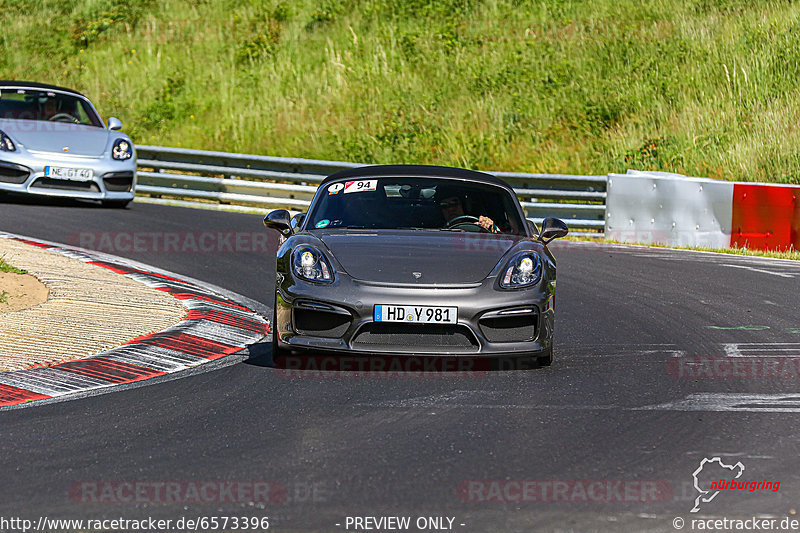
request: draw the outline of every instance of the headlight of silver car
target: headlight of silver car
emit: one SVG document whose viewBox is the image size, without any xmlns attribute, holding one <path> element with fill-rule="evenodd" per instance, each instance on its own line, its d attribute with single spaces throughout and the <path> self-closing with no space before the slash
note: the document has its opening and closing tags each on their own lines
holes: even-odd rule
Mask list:
<svg viewBox="0 0 800 533">
<path fill-rule="evenodd" d="M 4 132 L 0 130 L 0 151 L 4 151 L 11 152 L 16 151 L 15 145 L 9 136 Z"/>
<path fill-rule="evenodd" d="M 112 159 L 119 160 L 123 161 L 131 158 L 133 154 L 132 149 L 130 142 L 125 139 L 117 139 L 114 144 L 112 151 Z"/>
<path fill-rule="evenodd" d="M 298 277 L 310 281 L 320 283 L 329 283 L 333 281 L 332 270 L 328 261 L 321 252 L 310 246 L 305 245 L 297 247 L 293 252 L 292 263 L 293 272 Z"/>
<path fill-rule="evenodd" d="M 541 262 L 538 255 L 534 252 L 522 252 L 513 257 L 511 261 L 509 261 L 500 278 L 500 287 L 509 289 L 527 287 L 536 284 L 541 278 Z"/>
</svg>

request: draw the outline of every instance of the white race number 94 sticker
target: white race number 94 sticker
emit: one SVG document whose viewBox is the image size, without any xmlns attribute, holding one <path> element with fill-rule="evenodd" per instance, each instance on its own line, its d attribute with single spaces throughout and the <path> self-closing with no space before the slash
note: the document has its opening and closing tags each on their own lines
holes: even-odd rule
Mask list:
<svg viewBox="0 0 800 533">
<path fill-rule="evenodd" d="M 377 180 L 359 180 L 357 181 L 350 181 L 345 183 L 344 194 L 371 191 L 375 191 L 377 186 Z"/>
</svg>

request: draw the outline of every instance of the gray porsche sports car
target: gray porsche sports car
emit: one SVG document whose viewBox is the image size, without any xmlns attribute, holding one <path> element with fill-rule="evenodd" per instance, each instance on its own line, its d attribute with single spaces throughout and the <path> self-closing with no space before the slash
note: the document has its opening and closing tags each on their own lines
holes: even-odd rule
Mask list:
<svg viewBox="0 0 800 533">
<path fill-rule="evenodd" d="M 85 96 L 66 88 L 32 82 L 0 81 L 0 191 L 100 200 L 107 207 L 124 207 L 133 199 L 136 180 L 136 159 L 133 144 L 127 135 L 120 132 L 123 123 L 111 116 L 105 126 L 96 110 Z"/>
<path fill-rule="evenodd" d="M 280 232 L 286 239 L 278 249 L 273 344 L 275 354 L 291 351 L 434 356 L 471 355 L 475 356 L 532 357 L 544 366 L 551 363 L 557 263 L 547 247 L 549 240 L 567 235 L 567 227 L 560 219 L 546 218 L 540 231 L 526 219 L 512 188 L 500 179 L 486 173 L 446 167 L 406 165 L 366 166 L 333 174 L 322 181 L 306 214 L 291 216 L 287 210 L 275 210 L 266 216 L 263 224 Z"/>
</svg>

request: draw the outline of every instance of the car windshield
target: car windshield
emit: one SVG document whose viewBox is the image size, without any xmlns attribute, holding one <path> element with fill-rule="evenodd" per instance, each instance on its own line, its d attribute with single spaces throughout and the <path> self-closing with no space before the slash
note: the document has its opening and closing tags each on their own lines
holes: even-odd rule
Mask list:
<svg viewBox="0 0 800 533">
<path fill-rule="evenodd" d="M 489 218 L 494 225 L 492 232 L 518 235 L 526 234 L 516 198 L 506 190 L 500 187 L 484 183 L 438 178 L 382 177 L 337 181 L 323 186 L 309 214 L 306 229 L 341 228 L 389 229 L 406 229 L 410 230 L 429 229 L 461 231 L 485 231 L 478 224 L 480 217 Z"/>
<path fill-rule="evenodd" d="M 61 92 L 33 89 L 25 89 L 13 87 L 1 87 L 0 92 L 0 118 L 9 119 L 61 122 L 103 127 L 102 121 L 92 107 L 82 98 Z"/>
</svg>

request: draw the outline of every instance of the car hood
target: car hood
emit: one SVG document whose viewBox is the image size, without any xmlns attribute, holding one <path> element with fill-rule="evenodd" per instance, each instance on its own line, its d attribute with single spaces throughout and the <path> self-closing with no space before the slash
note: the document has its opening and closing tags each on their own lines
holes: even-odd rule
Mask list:
<svg viewBox="0 0 800 533">
<path fill-rule="evenodd" d="M 385 283 L 418 284 L 422 285 L 476 283 L 487 277 L 505 253 L 524 237 L 462 232 L 432 232 L 410 231 L 391 233 L 382 232 L 331 233 L 318 236 L 349 275 L 358 280 Z"/>
<path fill-rule="evenodd" d="M 98 127 L 58 122 L 0 119 L 0 129 L 10 136 L 14 142 L 21 145 L 28 150 L 47 152 L 67 153 L 71 155 L 98 156 L 102 155 L 106 149 L 108 143 L 109 131 Z M 68 152 L 64 151 L 65 147 L 69 148 Z"/>
</svg>

